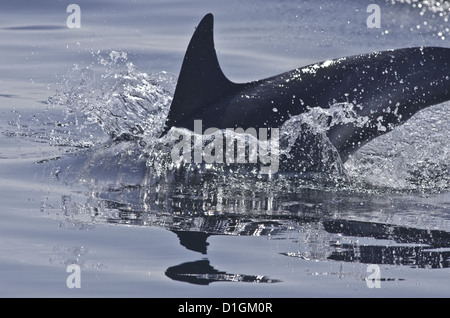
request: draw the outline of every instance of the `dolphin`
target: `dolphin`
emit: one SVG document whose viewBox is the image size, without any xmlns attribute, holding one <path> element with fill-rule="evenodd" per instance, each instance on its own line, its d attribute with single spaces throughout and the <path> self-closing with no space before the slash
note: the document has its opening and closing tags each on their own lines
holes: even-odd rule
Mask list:
<svg viewBox="0 0 450 318">
<path fill-rule="evenodd" d="M 289 118 L 307 112 L 310 108 L 319 107 L 326 109 L 337 103 L 352 103 L 357 116 L 366 119 L 364 124 L 345 122 L 330 125 L 326 133 L 329 140 L 336 149 L 343 163 L 363 145 L 374 138 L 390 131 L 410 118 L 421 109 L 450 100 L 450 49 L 437 47 L 418 47 L 397 49 L 339 58 L 306 66 L 271 77 L 246 83 L 234 83 L 226 77 L 220 67 L 214 46 L 213 29 L 213 16 L 210 12 L 200 22 L 193 35 L 186 52 L 166 122 L 161 137 L 173 127 L 185 128 L 194 131 L 194 120 L 201 120 L 204 128 L 217 128 L 222 130 L 229 128 L 265 128 L 269 130 L 281 127 Z"/>
</svg>

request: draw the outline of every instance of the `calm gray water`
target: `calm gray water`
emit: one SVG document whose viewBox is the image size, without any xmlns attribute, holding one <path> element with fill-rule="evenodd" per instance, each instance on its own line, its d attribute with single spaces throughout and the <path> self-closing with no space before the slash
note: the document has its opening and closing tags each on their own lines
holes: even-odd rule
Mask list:
<svg viewBox="0 0 450 318">
<path fill-rule="evenodd" d="M 153 135 L 165 120 L 187 44 L 199 21 L 208 11 L 215 15 L 215 42 L 220 63 L 226 75 L 235 82 L 255 80 L 328 59 L 387 49 L 417 46 L 450 46 L 449 2 L 383 1 L 152 1 L 80 1 L 80 28 L 68 28 L 66 10 L 71 1 L 5 1 L 0 4 L 0 203 L 0 296 L 5 297 L 434 297 L 450 297 L 450 243 L 449 102 L 420 111 L 404 125 L 364 146 L 352 159 L 325 177 L 284 175 L 271 179 L 261 178 L 245 169 L 224 173 L 218 167 L 180 171 L 166 169 L 164 157 L 170 149 Z M 367 28 L 368 4 L 380 5 L 381 28 Z M 141 137 L 112 141 L 110 135 L 139 136 L 139 126 L 146 131 Z M 71 272 L 72 264 L 80 271 Z"/>
</svg>

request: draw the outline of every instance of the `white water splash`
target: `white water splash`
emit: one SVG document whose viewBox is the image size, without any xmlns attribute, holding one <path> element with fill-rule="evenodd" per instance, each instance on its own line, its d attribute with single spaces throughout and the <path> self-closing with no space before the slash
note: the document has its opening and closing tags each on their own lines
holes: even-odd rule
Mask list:
<svg viewBox="0 0 450 318">
<path fill-rule="evenodd" d="M 355 108 L 360 106 L 349 103 L 337 103 L 326 108 L 315 107 L 302 114 L 291 118 L 280 128 L 280 164 L 288 167 L 283 171 L 304 173 L 317 172 L 324 174 L 349 178 L 359 184 L 399 190 L 406 189 L 433 191 L 449 189 L 448 159 L 450 150 L 448 140 L 450 133 L 445 108 L 449 103 L 435 106 L 420 112 L 405 124 L 370 142 L 359 151 L 344 165 L 337 152 L 326 136 L 327 131 L 335 125 L 350 123 L 361 128 L 369 122 L 367 117 L 357 115 Z M 83 69 L 76 66 L 61 78 L 56 95 L 49 99 L 51 104 L 65 107 L 68 113 L 67 117 L 76 116 L 75 124 L 80 130 L 94 131 L 98 126 L 113 139 L 140 140 L 136 145 L 148 158 L 148 166 L 153 167 L 152 171 L 161 176 L 168 170 L 180 169 L 179 165 L 170 162 L 170 152 L 174 144 L 170 133 L 163 138 L 157 139 L 166 119 L 176 83 L 175 77 L 166 73 L 149 74 L 139 71 L 128 58 L 126 53 L 113 51 L 109 54 L 94 53 L 98 58 L 98 64 Z M 254 165 L 239 165 L 232 167 L 224 165 L 202 165 L 193 164 L 183 166 L 183 169 L 197 173 L 201 169 L 216 175 L 223 174 L 225 170 L 244 176 L 259 175 Z M 259 140 L 236 134 L 232 138 L 246 138 L 255 150 L 260 148 Z M 83 135 L 74 133 L 71 137 L 74 144 L 79 143 Z M 292 160 L 300 154 L 300 160 Z M 64 140 L 53 136 L 54 140 Z"/>
<path fill-rule="evenodd" d="M 164 87 L 174 87 L 174 78 L 164 72 L 151 75 L 140 71 L 129 61 L 125 52 L 112 51 L 106 57 L 99 52 L 93 54 L 98 57 L 98 64 L 83 68 L 76 66 L 63 76 L 58 85 L 57 93 L 49 100 L 52 105 L 58 104 L 67 107 L 68 113 L 85 121 L 80 125 L 95 124 L 100 125 L 105 133 L 114 138 L 122 136 L 134 137 L 139 136 L 157 136 L 162 130 L 173 95 Z"/>
<path fill-rule="evenodd" d="M 348 160 L 345 165 L 350 177 L 356 180 L 380 187 L 387 187 L 397 189 L 411 189 L 429 191 L 448 191 L 450 187 L 450 167 L 449 163 L 450 153 L 450 129 L 448 111 L 450 103 L 446 102 L 420 111 L 408 121 L 391 132 L 373 140 L 363 147 Z"/>
</svg>

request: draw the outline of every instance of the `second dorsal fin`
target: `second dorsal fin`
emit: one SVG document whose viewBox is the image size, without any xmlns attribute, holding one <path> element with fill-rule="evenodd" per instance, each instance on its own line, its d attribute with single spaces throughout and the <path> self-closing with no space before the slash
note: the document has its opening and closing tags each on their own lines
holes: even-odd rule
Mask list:
<svg viewBox="0 0 450 318">
<path fill-rule="evenodd" d="M 212 103 L 220 99 L 220 97 L 232 91 L 236 85 L 226 78 L 221 69 L 219 64 L 214 46 L 213 29 L 213 16 L 210 12 L 202 20 L 199 24 L 194 33 L 187 49 L 181 69 L 165 128 L 164 133 L 168 131 L 172 126 L 183 127 L 182 122 L 198 113 L 202 112 Z"/>
</svg>

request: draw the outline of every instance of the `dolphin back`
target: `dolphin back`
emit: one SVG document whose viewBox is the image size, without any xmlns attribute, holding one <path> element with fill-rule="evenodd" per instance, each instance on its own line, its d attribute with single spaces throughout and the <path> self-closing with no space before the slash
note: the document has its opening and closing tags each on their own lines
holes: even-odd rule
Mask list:
<svg viewBox="0 0 450 318">
<path fill-rule="evenodd" d="M 184 58 L 174 96 L 164 130 L 163 135 L 173 126 L 194 130 L 194 120 L 201 120 L 204 127 L 221 129 L 232 128 L 269 128 L 280 128 L 289 118 L 303 113 L 314 107 L 328 108 L 337 103 L 349 103 L 353 104 L 356 115 L 367 119 L 363 125 L 350 122 L 336 123 L 327 128 L 327 136 L 340 155 L 343 162 L 363 145 L 374 138 L 390 131 L 410 118 L 417 112 L 429 106 L 450 100 L 450 49 L 437 47 L 420 47 L 391 50 L 340 58 L 310 65 L 268 78 L 247 83 L 233 83 L 224 74 L 220 67 L 214 46 L 212 14 L 207 14 L 202 20 L 193 34 Z"/>
</svg>

